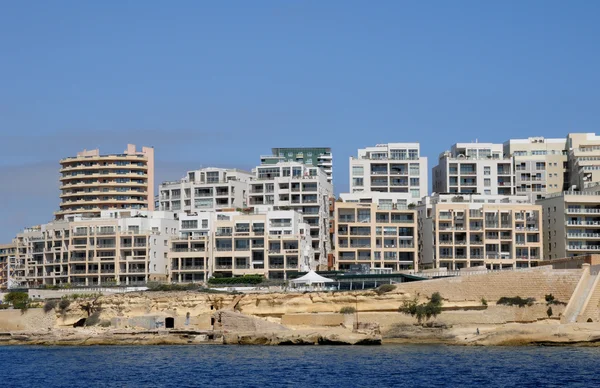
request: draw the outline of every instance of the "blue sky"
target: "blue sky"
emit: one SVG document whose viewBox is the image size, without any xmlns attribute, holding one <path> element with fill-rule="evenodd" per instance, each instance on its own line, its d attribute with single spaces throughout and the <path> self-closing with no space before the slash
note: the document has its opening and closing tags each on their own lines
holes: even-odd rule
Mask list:
<svg viewBox="0 0 600 388">
<path fill-rule="evenodd" d="M 377 143 L 419 141 L 431 167 L 436 164 L 437 155 L 455 142 L 475 140 L 501 143 L 509 138 L 533 136 L 562 137 L 569 131 L 595 132 L 599 125 L 599 3 L 591 1 L 332 1 L 65 1 L 3 2 L 0 6 L 0 241 L 8 241 L 23 227 L 49 221 L 58 206 L 58 160 L 85 148 L 100 147 L 103 152 L 121 152 L 128 142 L 156 147 L 157 181 L 180 178 L 188 170 L 204 166 L 251 168 L 274 146 L 332 146 L 336 193 L 348 190 L 348 159 L 357 149 Z"/>
</svg>

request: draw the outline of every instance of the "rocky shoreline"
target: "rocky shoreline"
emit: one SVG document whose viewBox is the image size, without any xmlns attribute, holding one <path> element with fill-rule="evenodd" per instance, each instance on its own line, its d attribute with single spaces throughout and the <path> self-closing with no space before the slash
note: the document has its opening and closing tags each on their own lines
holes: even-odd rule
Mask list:
<svg viewBox="0 0 600 388">
<path fill-rule="evenodd" d="M 92 328 L 56 329 L 41 331 L 0 332 L 0 345 L 86 346 L 179 345 L 252 345 L 275 346 L 308 345 L 324 345 L 439 344 L 459 346 L 600 346 L 600 325 L 596 323 L 563 324 L 543 322 L 524 324 L 514 323 L 510 324 L 482 326 L 462 326 L 446 327 L 442 325 L 429 327 L 413 325 L 404 326 L 383 335 L 356 332 L 343 328 L 327 329 L 319 328 L 283 331 L 257 332 L 233 332 L 174 330 L 121 330 Z"/>
</svg>

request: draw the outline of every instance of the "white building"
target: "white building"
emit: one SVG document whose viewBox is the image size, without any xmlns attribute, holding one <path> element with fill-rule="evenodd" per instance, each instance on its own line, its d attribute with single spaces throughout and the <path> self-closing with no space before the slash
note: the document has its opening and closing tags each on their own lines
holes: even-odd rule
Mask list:
<svg viewBox="0 0 600 388">
<path fill-rule="evenodd" d="M 401 198 L 410 203 L 417 203 L 428 191 L 428 175 L 427 158 L 420 155 L 420 143 L 388 143 L 362 149 L 358 149 L 358 157 L 350 157 L 350 193 L 373 192 L 394 193 L 397 200 Z"/>
<path fill-rule="evenodd" d="M 503 145 L 490 143 L 456 143 L 450 150 L 440 154 L 438 165 L 433 168 L 433 193 L 453 193 L 495 195 L 510 195 L 514 193 L 513 174 L 513 166 L 512 157 L 503 157 Z"/>
<path fill-rule="evenodd" d="M 300 162 L 280 162 L 276 164 L 259 166 L 254 169 L 255 177 L 250 184 L 248 206 L 261 213 L 270 210 L 294 210 L 302 214 L 304 220 L 309 226 L 316 259 L 323 266 L 327 266 L 327 255 L 331 252 L 329 226 L 330 217 L 329 206 L 329 200 L 333 195 L 333 188 L 325 172 L 320 168 L 315 166 L 311 167 Z"/>
<path fill-rule="evenodd" d="M 243 208 L 247 206 L 247 193 L 248 183 L 253 176 L 251 173 L 236 169 L 205 168 L 188 172 L 186 177 L 179 181 L 163 182 L 159 188 L 159 210 L 191 213 L 201 211 Z"/>
<path fill-rule="evenodd" d="M 569 175 L 567 189 L 575 188 L 582 190 L 590 186 L 596 186 L 596 183 L 600 182 L 600 136 L 593 133 L 569 133 L 567 137 L 568 159 Z"/>
<path fill-rule="evenodd" d="M 273 279 L 286 279 L 289 273 L 313 270 L 317 268 L 309 225 L 303 222 L 302 215 L 297 212 L 289 210 L 268 211 L 264 214 L 232 212 L 206 212 L 181 218 L 181 237 L 172 239 L 169 257 L 171 264 L 171 281 L 185 283 L 206 281 L 216 273 L 226 277 L 257 274 Z M 205 234 L 205 225 L 210 225 L 210 234 Z"/>
<path fill-rule="evenodd" d="M 118 284 L 123 285 L 144 284 L 150 281 L 165 281 L 168 273 L 167 256 L 169 238 L 178 234 L 179 224 L 174 213 L 155 211 L 135 211 L 102 211 L 99 217 L 86 218 L 80 215 L 68 215 L 64 219 L 27 229 L 17 235 L 17 261 L 24 263 L 24 270 L 25 283 L 29 286 L 68 284 L 87 286 Z"/>
<path fill-rule="evenodd" d="M 568 170 L 566 143 L 566 138 L 557 138 L 531 137 L 526 139 L 511 139 L 504 143 L 504 155 L 513 157 L 515 180 L 515 194 L 520 195 L 527 195 L 532 203 L 550 193 L 562 192 Z"/>
</svg>

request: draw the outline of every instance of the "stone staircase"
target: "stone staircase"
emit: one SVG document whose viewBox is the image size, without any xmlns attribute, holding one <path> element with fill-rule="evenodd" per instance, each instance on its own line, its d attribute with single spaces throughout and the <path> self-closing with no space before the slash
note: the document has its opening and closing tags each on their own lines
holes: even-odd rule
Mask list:
<svg viewBox="0 0 600 388">
<path fill-rule="evenodd" d="M 584 271 L 579 282 L 572 295 L 561 319 L 561 323 L 574 323 L 580 321 L 580 316 L 585 313 L 587 305 L 591 307 L 590 302 L 596 293 L 598 286 L 598 279 L 599 281 L 598 271 L 592 271 L 589 265 L 584 264 Z"/>
<path fill-rule="evenodd" d="M 596 275 L 596 279 L 591 292 L 585 304 L 582 309 L 582 313 L 578 316 L 577 322 L 587 322 L 590 320 L 593 322 L 600 322 L 600 276 L 598 273 L 600 270 L 600 266 L 592 266 L 591 269 L 592 275 L 595 271 Z"/>
</svg>

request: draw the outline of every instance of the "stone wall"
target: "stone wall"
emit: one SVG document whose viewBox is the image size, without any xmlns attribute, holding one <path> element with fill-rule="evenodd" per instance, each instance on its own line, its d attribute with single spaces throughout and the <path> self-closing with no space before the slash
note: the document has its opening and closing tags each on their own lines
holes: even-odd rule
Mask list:
<svg viewBox="0 0 600 388">
<path fill-rule="evenodd" d="M 495 272 L 484 274 L 478 274 L 418 282 L 405 283 L 398 285 L 398 290 L 413 294 L 419 293 L 420 295 L 429 297 L 433 292 L 440 292 L 443 298 L 451 302 L 478 301 L 484 298 L 489 302 L 495 302 L 502 297 L 520 296 L 524 298 L 532 297 L 542 302 L 546 294 L 553 294 L 555 299 L 566 303 L 568 302 L 582 274 L 581 269 L 554 270 L 550 267 L 541 267 L 536 269 L 526 270 Z"/>
<path fill-rule="evenodd" d="M 10 309 L 8 310 L 0 310 L 0 331 L 9 331 L 32 330 L 48 329 L 54 327 L 56 320 L 56 315 L 54 312 L 44 313 L 43 309 L 39 308 L 32 308 L 23 313 L 19 310 Z"/>
</svg>

